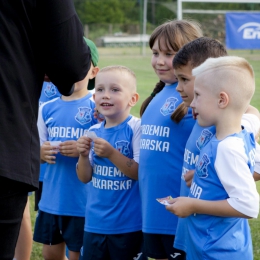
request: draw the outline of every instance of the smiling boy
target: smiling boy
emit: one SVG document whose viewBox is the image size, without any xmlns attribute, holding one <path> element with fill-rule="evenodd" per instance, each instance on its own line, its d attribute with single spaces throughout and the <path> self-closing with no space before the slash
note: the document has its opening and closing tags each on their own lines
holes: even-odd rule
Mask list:
<svg viewBox="0 0 260 260">
<path fill-rule="evenodd" d="M 110 66 L 104 68 L 98 73 L 96 78 L 94 99 L 98 110 L 104 117 L 104 121 L 90 128 L 92 135 L 92 139 L 86 136 L 81 137 L 77 142 L 78 150 L 80 154 L 77 166 L 77 173 L 80 180 L 85 183 L 89 182 L 88 187 L 88 195 L 86 209 L 86 215 L 82 260 L 88 260 L 92 259 L 101 260 L 114 259 L 112 260 L 130 259 L 143 257 L 141 250 L 142 243 L 141 218 L 141 204 L 139 192 L 138 177 L 139 148 L 140 132 L 140 119 L 133 117 L 130 113 L 131 108 L 135 105 L 139 97 L 136 91 L 136 79 L 134 73 L 126 67 L 122 66 Z"/>
<path fill-rule="evenodd" d="M 195 77 L 194 86 L 194 99 L 191 104 L 197 118 L 198 124 L 203 127 L 215 126 L 216 133 L 205 146 L 201 148 L 193 180 L 188 197 L 180 197 L 169 201 L 172 205 L 165 207 L 169 210 L 180 217 L 187 217 L 186 225 L 188 229 L 186 233 L 187 255 L 187 260 L 208 259 L 253 259 L 251 235 L 247 218 L 256 218 L 259 210 L 259 196 L 252 175 L 254 167 L 255 142 L 252 134 L 241 128 L 241 120 L 244 113 L 247 109 L 255 89 L 254 74 L 252 68 L 245 59 L 237 57 L 220 57 L 208 59 L 192 71 Z"/>
</svg>

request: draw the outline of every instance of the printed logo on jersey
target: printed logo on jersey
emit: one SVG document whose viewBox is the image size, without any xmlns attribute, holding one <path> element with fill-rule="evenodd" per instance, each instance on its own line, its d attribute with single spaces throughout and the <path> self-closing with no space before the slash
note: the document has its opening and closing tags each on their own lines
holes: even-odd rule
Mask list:
<svg viewBox="0 0 260 260">
<path fill-rule="evenodd" d="M 209 142 L 213 135 L 212 132 L 211 133 L 208 129 L 204 129 L 201 133 L 201 134 L 197 141 L 196 140 L 196 145 L 199 150 L 201 150 L 202 146 L 203 147 Z"/>
<path fill-rule="evenodd" d="M 167 98 L 166 101 L 160 110 L 161 113 L 165 116 L 170 115 L 168 114 L 172 114 L 172 112 L 176 109 L 176 105 L 175 107 L 177 100 L 178 102 L 178 99 L 174 97 L 169 97 L 171 98 Z"/>
<path fill-rule="evenodd" d="M 129 142 L 127 141 L 119 141 L 115 143 L 116 147 L 117 150 L 121 153 L 126 156 L 129 156 L 130 154 L 129 146 Z"/>
<path fill-rule="evenodd" d="M 76 114 L 75 119 L 75 120 L 81 124 L 82 125 L 84 125 L 90 122 L 91 120 L 91 111 L 93 110 L 87 107 L 80 107 L 78 108 L 79 112 Z"/>
<path fill-rule="evenodd" d="M 57 91 L 56 92 L 56 87 L 52 84 L 51 83 L 47 83 L 47 84 L 44 90 L 45 95 L 49 98 L 51 98 L 51 97 L 56 95 Z"/>
<path fill-rule="evenodd" d="M 203 154 L 203 155 L 200 159 L 197 165 L 196 166 L 196 174 L 197 174 L 199 178 L 206 178 L 208 176 L 208 172 L 207 167 L 208 166 L 210 162 L 209 158 L 207 154 Z"/>
</svg>

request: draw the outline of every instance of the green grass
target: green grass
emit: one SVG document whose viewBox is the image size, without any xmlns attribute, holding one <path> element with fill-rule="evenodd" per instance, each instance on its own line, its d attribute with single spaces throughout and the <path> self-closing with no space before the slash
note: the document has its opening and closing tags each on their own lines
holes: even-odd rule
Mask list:
<svg viewBox="0 0 260 260">
<path fill-rule="evenodd" d="M 138 116 L 139 114 L 140 105 L 142 104 L 143 100 L 149 96 L 158 80 L 150 64 L 151 56 L 151 51 L 147 48 L 145 51 L 146 55 L 142 56 L 140 48 L 99 48 L 100 56 L 99 68 L 110 65 L 124 65 L 128 67 L 134 71 L 136 75 L 137 79 L 137 86 L 140 97 L 139 101 L 136 106 L 132 110 L 132 114 Z M 260 110 L 260 51 L 238 50 L 240 51 L 229 51 L 229 55 L 233 55 L 240 56 L 246 58 L 253 67 L 255 72 L 256 86 L 256 91 L 251 103 L 252 105 L 256 107 Z M 254 250 L 254 260 L 260 260 L 260 249 L 259 245 L 260 241 L 260 215 L 257 219 L 249 220 L 251 228 Z M 33 245 L 33 249 L 31 259 L 34 260 L 39 260 L 43 259 L 41 252 L 41 245 L 34 242 Z M 34 203 L 34 196 L 30 196 L 31 205 L 31 211 L 32 227 L 34 227 L 35 217 L 35 212 L 33 211 Z M 260 193 L 260 182 L 257 183 L 258 190 Z"/>
</svg>

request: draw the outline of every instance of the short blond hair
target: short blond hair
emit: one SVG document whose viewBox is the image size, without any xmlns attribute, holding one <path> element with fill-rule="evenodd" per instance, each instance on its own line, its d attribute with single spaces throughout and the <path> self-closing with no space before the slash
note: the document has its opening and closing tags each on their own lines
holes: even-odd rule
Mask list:
<svg viewBox="0 0 260 260">
<path fill-rule="evenodd" d="M 133 86 L 133 87 L 136 92 L 137 85 L 136 76 L 134 72 L 132 70 L 125 66 L 121 65 L 109 65 L 111 66 L 107 66 L 101 69 L 98 73 L 98 74 L 104 72 L 112 71 L 116 71 L 126 74 L 124 75 L 128 75 L 132 80 L 134 85 Z"/>
<path fill-rule="evenodd" d="M 203 76 L 207 77 L 205 80 L 209 86 L 213 90 L 220 91 L 224 91 L 229 95 L 231 104 L 244 109 L 248 106 L 253 95 L 255 90 L 255 85 L 254 72 L 252 66 L 248 63 L 246 59 L 240 57 L 234 56 L 224 56 L 226 57 L 211 58 L 207 59 L 204 63 L 197 67 L 192 70 L 192 74 L 196 77 Z"/>
</svg>

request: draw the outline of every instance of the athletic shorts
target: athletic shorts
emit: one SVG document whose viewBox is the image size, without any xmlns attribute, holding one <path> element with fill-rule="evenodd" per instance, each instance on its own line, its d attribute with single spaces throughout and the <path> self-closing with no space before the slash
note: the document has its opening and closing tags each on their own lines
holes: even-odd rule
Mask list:
<svg viewBox="0 0 260 260">
<path fill-rule="evenodd" d="M 88 232 L 84 232 L 84 238 L 83 247 L 81 250 L 81 255 L 80 260 L 134 260 L 132 259 L 141 260 L 145 260 L 147 259 L 144 255 L 142 251 L 143 241 L 143 236 L 141 230 L 136 232 L 127 233 L 119 234 L 113 234 L 109 235 L 92 233 Z"/>
<path fill-rule="evenodd" d="M 83 244 L 84 227 L 85 217 L 64 216 L 56 215 L 47 213 L 39 210 L 36 219 L 33 240 L 40 243 L 48 245 L 56 245 L 65 242 L 65 243 L 70 251 L 79 252 Z"/>
<path fill-rule="evenodd" d="M 39 186 L 38 190 L 35 191 L 35 203 L 34 210 L 37 211 L 38 211 L 39 207 L 38 209 L 38 205 L 40 201 L 42 193 L 42 189 L 43 183 L 42 181 L 39 181 Z"/>
<path fill-rule="evenodd" d="M 173 235 L 155 234 L 143 233 L 144 239 L 144 252 L 148 257 L 158 259 L 166 259 L 164 258 L 179 260 L 184 260 L 186 259 L 186 255 L 184 251 L 174 248 L 173 245 L 175 236 Z"/>
</svg>

